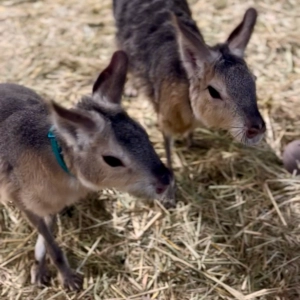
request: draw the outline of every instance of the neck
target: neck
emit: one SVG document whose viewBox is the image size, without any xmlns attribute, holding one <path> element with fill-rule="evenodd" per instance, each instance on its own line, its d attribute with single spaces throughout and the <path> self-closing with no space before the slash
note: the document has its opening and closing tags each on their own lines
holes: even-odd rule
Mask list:
<svg viewBox="0 0 300 300">
<path fill-rule="evenodd" d="M 55 157 L 57 162 L 64 171 L 69 175 L 73 177 L 74 177 L 67 166 L 64 158 L 61 145 L 58 141 L 56 136 L 54 132 L 54 128 L 53 126 L 49 129 L 48 133 L 48 137 L 50 141 L 51 145 L 52 151 Z"/>
</svg>

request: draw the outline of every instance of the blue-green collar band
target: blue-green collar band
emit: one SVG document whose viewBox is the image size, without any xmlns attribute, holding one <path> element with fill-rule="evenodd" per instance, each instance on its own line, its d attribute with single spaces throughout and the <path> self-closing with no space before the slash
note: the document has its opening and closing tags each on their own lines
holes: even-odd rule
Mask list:
<svg viewBox="0 0 300 300">
<path fill-rule="evenodd" d="M 54 133 L 54 128 L 53 126 L 49 129 L 48 134 L 48 138 L 50 139 L 52 150 L 57 161 L 60 166 L 65 172 L 71 176 L 73 176 L 70 172 L 68 168 L 65 163 L 64 158 L 63 160 L 62 150 L 58 143 L 58 142 Z"/>
</svg>

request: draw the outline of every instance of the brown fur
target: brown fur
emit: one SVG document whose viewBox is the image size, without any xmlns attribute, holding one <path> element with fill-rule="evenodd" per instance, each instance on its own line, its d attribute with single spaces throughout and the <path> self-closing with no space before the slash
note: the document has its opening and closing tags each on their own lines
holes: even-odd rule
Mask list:
<svg viewBox="0 0 300 300">
<path fill-rule="evenodd" d="M 192 132 L 195 126 L 195 122 L 189 100 L 189 86 L 187 82 L 183 82 L 176 80 L 169 79 L 162 82 L 160 93 L 158 98 L 158 102 L 155 106 L 158 114 L 158 120 L 159 126 L 161 130 L 164 134 L 168 136 L 172 136 L 181 135 L 186 136 Z M 155 98 L 151 101 L 155 102 Z"/>
</svg>

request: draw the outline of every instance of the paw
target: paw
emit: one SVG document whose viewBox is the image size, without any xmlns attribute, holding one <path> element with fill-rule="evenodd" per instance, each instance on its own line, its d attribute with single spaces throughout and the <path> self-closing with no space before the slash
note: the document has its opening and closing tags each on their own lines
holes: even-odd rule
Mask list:
<svg viewBox="0 0 300 300">
<path fill-rule="evenodd" d="M 62 284 L 65 289 L 73 291 L 78 291 L 82 289 L 83 285 L 83 277 L 82 275 L 70 270 L 68 273 L 62 276 Z"/>
<path fill-rule="evenodd" d="M 38 262 L 37 262 L 32 266 L 31 271 L 31 284 L 34 284 L 40 287 L 48 286 L 50 282 L 50 275 L 48 271 L 45 266 L 40 266 Z"/>
</svg>

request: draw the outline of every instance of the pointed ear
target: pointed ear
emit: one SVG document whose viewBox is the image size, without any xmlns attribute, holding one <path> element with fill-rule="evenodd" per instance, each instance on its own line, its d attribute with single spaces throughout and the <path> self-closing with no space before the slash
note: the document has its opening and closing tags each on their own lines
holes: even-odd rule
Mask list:
<svg viewBox="0 0 300 300">
<path fill-rule="evenodd" d="M 97 94 L 102 98 L 104 97 L 106 100 L 112 103 L 119 104 L 121 103 L 122 94 L 126 80 L 127 71 L 128 67 L 128 57 L 124 51 L 116 51 L 113 55 L 109 64 L 107 68 L 101 72 L 93 87 L 93 95 Z"/>
<path fill-rule="evenodd" d="M 181 59 L 183 65 L 187 73 L 188 78 L 199 77 L 203 72 L 205 63 L 210 63 L 214 61 L 216 57 L 216 53 L 209 49 L 201 35 L 199 36 L 193 32 L 185 25 L 178 19 L 176 15 L 172 13 L 171 16 L 172 23 L 175 29 L 177 38 L 177 42 L 179 46 L 179 52 Z"/>
<path fill-rule="evenodd" d="M 88 137 L 91 132 L 98 130 L 98 124 L 89 116 L 83 112 L 75 109 L 67 109 L 63 107 L 52 101 L 48 105 L 56 128 L 59 133 L 63 136 L 65 140 L 70 146 L 76 146 L 81 142 L 78 140 L 80 136 L 84 136 Z"/>
<path fill-rule="evenodd" d="M 88 116 L 82 112 L 78 110 L 72 109 L 67 109 L 61 106 L 54 102 L 51 102 L 52 111 L 57 121 L 62 124 L 66 124 L 73 125 L 73 126 L 87 130 L 91 130 L 95 129 L 96 125 L 94 121 Z"/>
<path fill-rule="evenodd" d="M 245 13 L 242 21 L 232 32 L 228 38 L 227 41 L 228 46 L 232 53 L 240 57 L 243 57 L 246 48 L 253 32 L 255 24 L 256 24 L 257 16 L 257 11 L 253 8 L 249 8 Z"/>
</svg>

